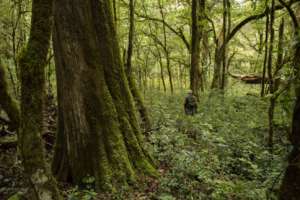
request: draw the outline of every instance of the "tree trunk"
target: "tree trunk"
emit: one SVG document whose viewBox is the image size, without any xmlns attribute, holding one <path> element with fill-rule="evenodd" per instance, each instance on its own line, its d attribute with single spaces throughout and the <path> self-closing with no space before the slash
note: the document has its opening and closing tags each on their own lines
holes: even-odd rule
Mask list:
<svg viewBox="0 0 300 200">
<path fill-rule="evenodd" d="M 191 58 L 190 79 L 190 88 L 193 92 L 193 93 L 199 101 L 199 91 L 201 87 L 203 87 L 201 83 L 202 83 L 202 77 L 200 66 L 200 43 L 202 38 L 204 26 L 205 12 L 205 0 L 192 0 L 192 13 L 191 11 L 192 17 L 192 31 L 191 29 L 192 34 L 191 47 Z"/>
<path fill-rule="evenodd" d="M 166 85 L 164 76 L 163 63 L 161 54 L 157 45 L 156 44 L 158 58 L 159 58 L 160 71 L 160 75 L 162 82 L 164 91 L 166 94 Z"/>
<path fill-rule="evenodd" d="M 130 89 L 132 94 L 137 108 L 140 114 L 143 123 L 143 127 L 146 131 L 151 129 L 151 122 L 149 116 L 148 111 L 145 105 L 142 97 L 136 85 L 136 82 L 133 76 L 132 69 L 132 55 L 133 51 L 134 31 L 135 31 L 134 24 L 134 20 L 135 2 L 134 0 L 130 0 L 129 5 L 129 20 L 130 25 L 128 37 L 127 59 L 126 62 L 126 73 L 129 84 Z"/>
<path fill-rule="evenodd" d="M 219 43 L 221 42 L 219 40 L 216 45 L 214 63 L 213 78 L 211 87 L 212 89 L 216 89 L 219 88 L 220 84 L 221 76 L 222 57 L 220 49 L 221 48 Z"/>
<path fill-rule="evenodd" d="M 273 26 L 275 18 L 275 13 L 274 9 L 275 5 L 275 0 L 272 0 L 271 4 L 270 22 L 269 26 L 270 30 L 270 36 L 269 51 L 268 56 L 269 54 L 267 69 L 268 73 L 269 85 L 270 94 L 273 95 L 274 93 L 274 84 L 272 68 L 273 66 L 273 58 L 272 60 L 273 53 L 274 33 L 274 28 Z M 275 100 L 271 100 L 274 98 L 271 98 L 270 103 L 270 105 L 268 111 L 268 119 L 269 123 L 268 138 L 268 146 L 272 153 L 273 143 L 273 138 L 274 130 L 273 123 L 274 114 Z"/>
<path fill-rule="evenodd" d="M 226 68 L 226 64 L 227 60 L 226 57 L 227 53 L 226 49 L 227 50 L 226 46 L 225 46 L 220 54 L 222 55 L 222 74 L 220 86 L 220 89 L 223 90 L 225 89 L 225 80 L 227 71 Z M 227 18 L 228 14 L 228 8 L 227 10 L 228 5 L 227 0 L 223 0 L 223 25 L 222 32 L 223 44 L 227 36 L 227 32 L 228 32 L 227 28 L 228 24 Z"/>
<path fill-rule="evenodd" d="M 270 75 L 271 72 L 271 77 L 269 74 L 269 78 L 270 82 L 269 85 L 270 89 L 270 93 L 273 95 L 278 89 L 279 85 L 279 79 L 274 78 L 281 67 L 283 63 L 283 44 L 284 24 L 284 20 L 282 19 L 279 29 L 278 44 L 278 49 L 276 65 L 276 69 L 274 73 L 268 69 Z M 271 151 L 272 151 L 273 146 L 273 142 L 274 122 L 274 112 L 276 104 L 276 97 L 271 96 L 270 101 L 270 103 L 268 111 L 269 129 L 268 140 L 268 145 Z M 271 33 L 271 37 L 270 42 L 273 42 L 273 37 Z M 272 58 L 269 57 L 270 62 L 272 63 Z M 273 33 L 274 31 L 273 26 L 270 28 L 273 29 Z M 271 50 L 269 54 L 272 54 Z M 273 49 L 273 47 L 271 48 L 269 49 Z M 273 18 L 274 20 L 274 15 Z"/>
<path fill-rule="evenodd" d="M 207 84 L 209 72 L 210 70 L 211 56 L 209 44 L 210 41 L 209 40 L 208 28 L 205 28 L 203 32 L 202 38 L 202 43 L 203 47 L 201 53 L 202 58 L 201 61 L 202 69 L 201 78 L 202 76 L 201 90 L 205 91 L 204 90 Z"/>
<path fill-rule="evenodd" d="M 54 46 L 57 74 L 59 117 L 59 127 L 53 165 L 53 171 L 60 180 L 68 180 L 79 185 L 83 178 L 89 175 L 95 177 L 95 185 L 98 190 L 111 190 L 135 180 L 138 173 L 153 175 L 157 173 L 152 164 L 148 155 L 143 148 L 143 139 L 137 119 L 133 100 L 121 61 L 119 47 L 117 39 L 109 0 L 88 0 L 82 1 L 56 0 L 54 20 L 55 21 Z"/>
<path fill-rule="evenodd" d="M 23 52 L 20 58 L 21 82 L 21 120 L 19 138 L 19 145 L 25 171 L 25 173 L 28 177 L 31 188 L 28 199 L 39 200 L 52 199 L 54 200 L 61 199 L 55 181 L 47 167 L 44 151 L 44 146 L 41 140 L 41 135 L 43 128 L 43 110 L 45 90 L 45 68 L 48 50 L 49 48 L 52 23 L 51 24 L 52 6 L 53 2 L 49 0 L 32 0 L 32 14 L 30 36 L 27 47 Z"/>
<path fill-rule="evenodd" d="M 269 35 L 269 16 L 267 13 L 266 19 L 265 36 L 265 45 L 264 60 L 262 76 L 261 89 L 261 97 L 263 97 L 265 93 L 265 81 L 266 71 L 268 60 L 268 51 Z M 267 4 L 266 3 L 267 8 L 266 6 L 266 12 L 270 11 L 269 10 L 269 8 Z"/>
<path fill-rule="evenodd" d="M 214 67 L 214 71 L 212 83 L 211 88 L 214 89 L 219 89 L 224 90 L 228 73 L 227 66 L 228 68 L 228 53 L 227 48 L 228 42 L 231 38 L 231 25 L 230 4 L 229 0 L 223 0 L 223 19 L 222 30 L 218 39 L 216 39 L 215 60 Z"/>
<path fill-rule="evenodd" d="M 295 83 L 296 102 L 295 103 L 292 122 L 292 131 L 289 139 L 293 147 L 292 151 L 289 156 L 288 162 L 288 166 L 286 170 L 281 184 L 280 193 L 280 198 L 278 199 L 285 200 L 295 200 L 299 199 L 300 189 L 300 51 L 299 28 L 299 16 L 297 20 L 297 18 L 293 12 L 289 13 L 293 20 L 294 29 L 295 50 L 293 63 L 294 67 L 294 72 L 296 76 Z"/>
<path fill-rule="evenodd" d="M 9 123 L 9 129 L 12 131 L 18 130 L 20 118 L 19 114 L 19 110 L 16 103 L 11 96 L 8 91 L 8 85 L 6 81 L 6 75 L 4 67 L 0 61 L 0 105 L 0 109 L 2 108 L 7 114 L 10 120 Z"/>
<path fill-rule="evenodd" d="M 174 92 L 173 80 L 171 68 L 170 63 L 170 53 L 167 44 L 167 40 L 166 27 L 164 23 L 163 24 L 163 35 L 164 37 L 163 44 L 161 44 L 162 47 L 164 51 L 166 60 L 166 66 L 168 74 L 170 87 L 171 91 L 171 94 L 175 93 Z M 158 0 L 159 7 L 160 9 L 160 13 L 163 21 L 165 21 L 165 15 L 163 11 L 163 8 L 161 4 L 161 0 Z"/>
<path fill-rule="evenodd" d="M 299 199 L 300 189 L 300 94 L 300 88 L 298 84 L 298 93 L 296 103 L 294 109 L 292 125 L 292 132 L 289 138 L 293 146 L 292 152 L 290 153 L 288 161 L 288 166 L 285 172 L 283 180 L 281 184 L 280 193 L 280 199 L 283 200 L 297 200 Z M 298 55 L 300 58 L 300 48 L 298 48 Z M 299 80 L 299 75 L 298 78 Z"/>
<path fill-rule="evenodd" d="M 171 91 L 171 94 L 175 93 L 174 92 L 173 80 L 172 75 L 173 77 L 170 65 L 170 56 L 168 51 L 166 50 L 165 49 L 166 61 L 167 62 L 166 65 L 168 74 L 170 87 Z"/>
<path fill-rule="evenodd" d="M 280 83 L 280 78 L 277 78 L 279 72 L 282 68 L 284 63 L 283 60 L 284 46 L 285 48 L 283 41 L 284 40 L 285 24 L 284 18 L 282 18 L 281 21 L 279 28 L 278 43 L 277 50 L 278 48 L 277 53 L 276 68 L 273 74 L 274 82 L 274 93 L 279 89 Z"/>
</svg>

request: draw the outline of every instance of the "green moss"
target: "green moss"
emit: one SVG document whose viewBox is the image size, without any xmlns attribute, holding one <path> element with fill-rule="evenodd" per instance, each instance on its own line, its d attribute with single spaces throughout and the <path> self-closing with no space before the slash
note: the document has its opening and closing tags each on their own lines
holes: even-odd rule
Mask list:
<svg viewBox="0 0 300 200">
<path fill-rule="evenodd" d="M 95 177 L 96 185 L 98 190 L 116 190 L 135 181 L 138 174 L 145 170 L 151 174 L 155 172 L 142 148 L 143 140 L 140 134 L 140 129 L 133 100 L 120 58 L 119 48 L 111 13 L 109 7 L 109 1 L 86 1 L 82 3 L 74 2 L 75 12 L 69 12 L 67 1 L 62 0 L 57 3 L 55 9 L 59 18 L 55 18 L 56 26 L 54 41 L 56 59 L 58 64 L 57 69 L 57 83 L 65 90 L 58 88 L 59 103 L 60 121 L 64 122 L 62 132 L 58 140 L 66 140 L 65 144 L 70 148 L 66 149 L 68 157 L 68 166 L 61 166 L 70 168 L 72 178 L 75 184 L 79 178 L 89 174 Z M 64 23 L 73 23 L 74 20 L 82 22 L 70 27 Z M 55 156 L 64 153 L 56 152 Z M 77 38 L 85 38 L 84 41 Z M 65 85 L 70 86 L 67 90 Z M 58 151 L 63 151 L 61 147 Z M 63 157 L 55 157 L 60 159 Z"/>
<path fill-rule="evenodd" d="M 53 3 L 52 1 L 45 1 L 33 0 L 32 5 L 32 15 L 30 37 L 26 48 L 22 52 L 19 60 L 21 76 L 21 119 L 19 137 L 19 145 L 25 172 L 33 185 L 30 192 L 32 193 L 30 199 L 37 200 L 57 200 L 61 199 L 55 180 L 49 172 L 46 164 L 43 144 L 41 140 L 41 134 L 43 130 L 43 112 L 45 89 L 45 67 L 48 51 L 50 44 L 52 7 Z"/>
<path fill-rule="evenodd" d="M 0 60 L 0 97 L 1 95 L 0 101 L 0 105 L 2 109 L 6 112 L 10 120 L 10 129 L 13 130 L 17 130 L 19 126 L 20 117 L 19 114 L 19 109 L 16 102 L 13 99 L 10 95 L 8 91 L 8 85 L 6 81 L 6 75 L 5 70 Z"/>
</svg>

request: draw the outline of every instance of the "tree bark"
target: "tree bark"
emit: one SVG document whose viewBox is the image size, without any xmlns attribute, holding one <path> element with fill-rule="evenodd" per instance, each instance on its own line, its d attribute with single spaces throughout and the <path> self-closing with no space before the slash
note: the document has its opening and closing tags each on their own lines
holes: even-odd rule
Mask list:
<svg viewBox="0 0 300 200">
<path fill-rule="evenodd" d="M 163 44 L 161 44 L 162 47 L 164 51 L 166 58 L 166 66 L 168 74 L 170 87 L 171 93 L 172 95 L 174 92 L 173 80 L 172 73 L 170 63 L 170 53 L 167 45 L 167 41 L 166 26 L 164 22 L 163 24 Z M 163 8 L 161 4 L 161 0 L 158 0 L 159 7 L 160 9 L 160 13 L 163 21 L 165 21 L 165 15 L 163 11 Z"/>
<path fill-rule="evenodd" d="M 216 44 L 215 55 L 214 59 L 215 61 L 214 63 L 213 78 L 211 86 L 212 89 L 216 89 L 219 88 L 220 84 L 221 76 L 222 57 L 221 50 L 220 52 L 221 45 L 218 43 L 220 43 L 219 39 Z"/>
<path fill-rule="evenodd" d="M 225 89 L 225 81 L 227 72 L 226 68 L 227 56 L 227 45 L 225 45 L 223 49 L 219 49 L 222 50 L 220 54 L 222 55 L 222 74 L 220 86 L 220 89 L 223 90 Z M 231 31 L 229 30 L 228 29 L 228 5 L 227 0 L 223 0 L 223 22 L 222 35 L 223 41 L 224 43 L 226 36 L 227 38 L 228 33 L 226 33 Z"/>
<path fill-rule="evenodd" d="M 273 64 L 273 58 L 272 60 L 273 52 L 274 35 L 275 35 L 274 29 L 275 11 L 274 9 L 275 5 L 275 0 L 272 0 L 271 5 L 270 22 L 269 26 L 270 30 L 270 34 L 269 51 L 268 56 L 269 56 L 268 60 L 267 71 L 268 71 L 269 85 L 270 95 L 274 94 L 274 89 L 273 70 L 272 71 Z M 268 111 L 268 119 L 269 123 L 268 138 L 268 146 L 272 153 L 273 145 L 273 138 L 274 130 L 273 123 L 275 102 L 271 97 L 270 104 Z"/>
<path fill-rule="evenodd" d="M 45 90 L 45 68 L 48 50 L 49 48 L 52 23 L 51 24 L 52 9 L 53 2 L 49 0 L 32 0 L 32 14 L 30 36 L 26 49 L 22 53 L 20 58 L 21 86 L 21 120 L 19 138 L 19 145 L 23 163 L 25 169 L 25 173 L 28 177 L 31 188 L 28 199 L 39 200 L 52 199 L 54 200 L 61 199 L 57 188 L 56 183 L 49 170 L 46 163 L 44 151 L 44 146 L 41 140 L 41 135 L 43 128 L 43 110 Z"/>
<path fill-rule="evenodd" d="M 265 82 L 266 72 L 268 60 L 268 52 L 269 36 L 269 14 L 267 14 L 266 19 L 265 36 L 265 48 L 264 57 L 263 70 L 262 74 L 261 91 L 261 97 L 263 97 L 265 93 Z M 269 13 L 269 8 L 267 4 L 266 5 L 266 12 Z"/>
<path fill-rule="evenodd" d="M 293 20 L 294 32 L 294 38 L 296 43 L 295 46 L 294 58 L 293 62 L 294 68 L 294 72 L 296 77 L 295 82 L 295 86 L 296 100 L 294 108 L 292 123 L 292 131 L 289 137 L 289 139 L 293 147 L 292 151 L 289 156 L 288 162 L 288 166 L 285 172 L 281 185 L 279 199 L 282 200 L 295 200 L 299 199 L 300 189 L 300 51 L 299 28 L 299 20 L 300 18 L 296 19 L 295 14 L 291 9 L 289 12 L 290 16 Z"/>
<path fill-rule="evenodd" d="M 66 0 L 56 0 L 55 7 L 54 49 L 57 71 L 57 76 L 59 115 L 59 128 L 52 170 L 60 180 L 68 180 L 79 185 L 83 178 L 89 175 L 95 177 L 95 185 L 98 190 L 111 190 L 135 180 L 137 173 L 156 175 L 157 173 L 153 166 L 147 153 L 143 148 L 143 139 L 137 119 L 132 97 L 124 69 L 121 63 L 120 52 L 116 34 L 109 0 L 78 0 L 74 1 Z"/>
<path fill-rule="evenodd" d="M 197 100 L 199 100 L 199 90 L 203 87 L 202 82 L 202 73 L 200 67 L 200 44 L 203 34 L 205 15 L 205 0 L 192 0 L 192 5 L 191 3 L 192 9 L 191 15 L 192 21 L 191 29 L 192 34 L 191 43 L 191 58 L 190 79 L 190 88 L 193 92 L 194 96 L 196 96 Z"/>
<path fill-rule="evenodd" d="M 19 128 L 19 124 L 20 118 L 18 106 L 9 93 L 8 88 L 8 86 L 6 78 L 6 73 L 4 67 L 0 61 L 0 105 L 0 109 L 2 108 L 7 114 L 10 120 L 9 123 L 9 129 L 12 131 L 14 131 L 18 129 Z"/>
<path fill-rule="evenodd" d="M 126 73 L 129 84 L 130 89 L 132 94 L 137 108 L 140 114 L 143 123 L 143 127 L 146 131 L 151 129 L 151 123 L 147 108 L 146 107 L 144 103 L 143 99 L 136 85 L 136 82 L 133 76 L 132 69 L 132 61 L 133 45 L 135 30 L 134 18 L 135 2 L 134 0 L 130 0 L 129 5 L 129 23 L 130 25 L 128 37 L 128 45 L 127 49 L 126 66 Z"/>
<path fill-rule="evenodd" d="M 167 88 L 166 90 L 166 85 L 164 76 L 163 63 L 161 53 L 158 46 L 156 45 L 155 45 L 157 50 L 157 54 L 154 53 L 152 54 L 156 57 L 158 57 L 158 59 L 160 67 L 160 75 L 163 86 L 163 89 L 166 94 Z"/>
<path fill-rule="evenodd" d="M 292 151 L 289 156 L 288 162 L 288 166 L 285 172 L 284 177 L 281 184 L 280 193 L 280 199 L 283 200 L 295 200 L 299 199 L 300 189 L 300 134 L 300 88 L 298 84 L 298 86 L 297 99 L 295 104 L 294 109 L 292 124 L 292 131 L 289 139 L 290 139 L 291 142 L 293 147 Z M 298 46 L 298 54 L 297 54 L 300 58 L 300 49 Z M 299 79 L 300 78 L 298 74 L 298 81 Z"/>
</svg>

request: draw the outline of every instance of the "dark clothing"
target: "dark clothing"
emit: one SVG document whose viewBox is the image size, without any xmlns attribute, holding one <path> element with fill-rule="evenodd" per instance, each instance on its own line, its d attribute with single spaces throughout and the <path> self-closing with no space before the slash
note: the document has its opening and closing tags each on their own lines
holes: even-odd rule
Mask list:
<svg viewBox="0 0 300 200">
<path fill-rule="evenodd" d="M 193 115 L 197 113 L 197 101 L 196 97 L 191 94 L 189 94 L 185 99 L 184 106 L 186 116 L 187 115 Z"/>
</svg>

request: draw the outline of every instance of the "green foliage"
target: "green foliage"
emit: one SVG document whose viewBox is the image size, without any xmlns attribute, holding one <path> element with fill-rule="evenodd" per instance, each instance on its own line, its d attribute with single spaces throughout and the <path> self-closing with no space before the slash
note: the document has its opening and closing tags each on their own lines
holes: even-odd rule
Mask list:
<svg viewBox="0 0 300 200">
<path fill-rule="evenodd" d="M 79 190 L 78 187 L 74 187 L 76 188 L 73 188 L 69 191 L 67 192 L 69 193 L 67 199 L 70 200 L 91 200 L 96 198 L 97 194 L 93 189 L 89 189 Z"/>
<path fill-rule="evenodd" d="M 174 97 L 166 98 L 159 94 L 155 95 L 152 99 L 148 99 L 151 103 L 151 112 L 157 124 L 161 124 L 161 129 L 149 137 L 150 143 L 148 148 L 160 163 L 160 170 L 162 174 L 156 194 L 161 199 L 254 199 L 266 199 L 266 195 L 274 194 L 268 190 L 276 190 L 278 183 L 278 176 L 284 168 L 284 159 L 288 150 L 280 143 L 280 139 L 285 138 L 282 131 L 284 123 L 281 117 L 276 116 L 277 124 L 275 132 L 277 144 L 273 154 L 270 154 L 266 146 L 267 126 L 267 101 L 253 96 L 234 96 L 230 94 L 223 96 L 216 93 L 202 95 L 199 106 L 199 112 L 195 117 L 185 116 L 182 109 L 183 95 L 179 94 Z"/>
<path fill-rule="evenodd" d="M 241 95 L 245 88 L 232 88 L 232 91 L 240 91 L 240 93 L 228 93 L 223 96 L 217 92 L 203 94 L 200 99 L 198 114 L 192 117 L 184 115 L 183 106 L 184 94 L 180 93 L 173 96 L 163 95 L 159 92 L 152 91 L 152 95 L 146 99 L 155 128 L 159 127 L 157 131 L 153 131 L 147 138 L 148 142 L 146 148 L 157 163 L 160 174 L 155 187 L 149 191 L 148 181 L 142 177 L 139 184 L 133 187 L 125 187 L 116 192 L 110 194 L 103 199 L 137 199 L 141 198 L 148 199 L 171 200 L 179 199 L 190 200 L 194 199 L 223 200 L 231 199 L 236 200 L 256 200 L 275 199 L 283 170 L 285 166 L 285 158 L 288 152 L 286 145 L 286 135 L 284 131 L 289 115 L 281 116 L 283 111 L 281 104 L 278 105 L 275 117 L 275 147 L 272 154 L 267 150 L 266 141 L 268 123 L 267 118 L 268 100 L 253 96 Z M 83 190 L 76 188 L 68 194 L 69 199 L 91 199 L 99 196 L 90 187 Z M 93 183 L 93 177 L 87 177 L 84 181 L 88 185 Z"/>
<path fill-rule="evenodd" d="M 87 176 L 82 179 L 82 184 L 80 187 L 80 188 L 77 186 L 71 189 L 66 193 L 68 193 L 67 198 L 69 200 L 91 200 L 96 198 L 97 194 L 94 189 L 95 183 L 95 178 L 91 176 Z"/>
<path fill-rule="evenodd" d="M 275 120 L 275 147 L 272 155 L 265 146 L 268 128 L 267 111 L 269 100 L 247 95 L 247 93 L 257 94 L 258 87 L 241 84 L 239 80 L 229 80 L 224 97 L 217 91 L 202 95 L 199 107 L 199 114 L 193 117 L 183 115 L 183 102 L 184 94 L 178 93 L 171 97 L 151 89 L 157 87 L 162 88 L 161 78 L 164 74 L 167 90 L 170 89 L 163 48 L 158 45 L 159 41 L 164 41 L 163 25 L 157 1 L 145 1 L 136 1 L 136 11 L 134 51 L 133 56 L 133 71 L 139 87 L 143 88 L 155 127 L 160 127 L 159 131 L 154 131 L 148 138 L 147 148 L 158 163 L 161 174 L 157 188 L 153 193 L 143 195 L 149 198 L 153 195 L 160 200 L 183 199 L 264 199 L 276 195 L 276 191 L 284 165 L 284 159 L 289 149 L 286 137 L 288 133 L 294 94 L 283 92 L 277 102 Z M 18 95 L 20 85 L 18 59 L 28 37 L 31 13 L 31 1 L 17 1 L 1 0 L 0 5 L 0 57 L 7 67 L 9 89 Z M 162 0 L 166 26 L 166 47 L 170 55 L 170 63 L 175 88 L 188 87 L 190 55 L 181 37 L 190 42 L 190 24 L 191 6 L 189 1 L 177 0 L 168 1 Z M 261 74 L 264 56 L 263 52 L 264 38 L 260 41 L 260 35 L 264 36 L 265 27 L 265 19 L 259 19 L 242 28 L 232 41 L 228 50 L 228 56 L 235 55 L 230 63 L 229 71 L 238 74 Z M 200 25 L 205 25 L 208 47 L 202 46 L 201 49 L 211 54 L 206 64 L 202 66 L 206 89 L 210 85 L 214 64 L 214 54 L 216 46 L 214 39 L 213 28 L 216 32 L 216 37 L 221 36 L 223 8 L 221 1 L 207 1 L 206 15 L 213 21 L 214 27 L 207 21 L 202 21 Z M 241 21 L 249 16 L 262 13 L 265 9 L 265 1 L 231 1 L 231 15 L 232 29 Z M 128 1 L 117 1 L 117 29 L 121 48 L 126 49 L 128 34 Z M 68 199 L 94 199 L 97 195 L 94 191 L 94 177 L 87 177 L 83 180 L 84 188 L 76 187 L 69 191 Z M 294 31 L 289 24 L 285 31 L 284 53 L 287 61 L 293 55 L 290 46 L 295 47 L 299 45 L 300 32 L 291 40 Z M 50 50 L 47 70 L 47 89 L 55 91 L 55 73 L 52 54 Z M 293 80 L 294 69 L 289 60 L 275 76 L 286 82 Z M 135 192 L 126 186 L 117 193 L 111 194 L 113 199 L 134 199 Z M 284 10 L 278 12 L 274 27 L 278 36 L 277 31 L 281 16 L 287 17 Z M 159 51 L 162 56 L 162 71 L 160 71 L 160 61 L 157 56 Z M 141 185 L 137 189 L 142 192 L 146 185 Z M 275 46 L 273 54 L 277 54 Z M 277 35 L 274 43 L 277 44 Z"/>
</svg>

